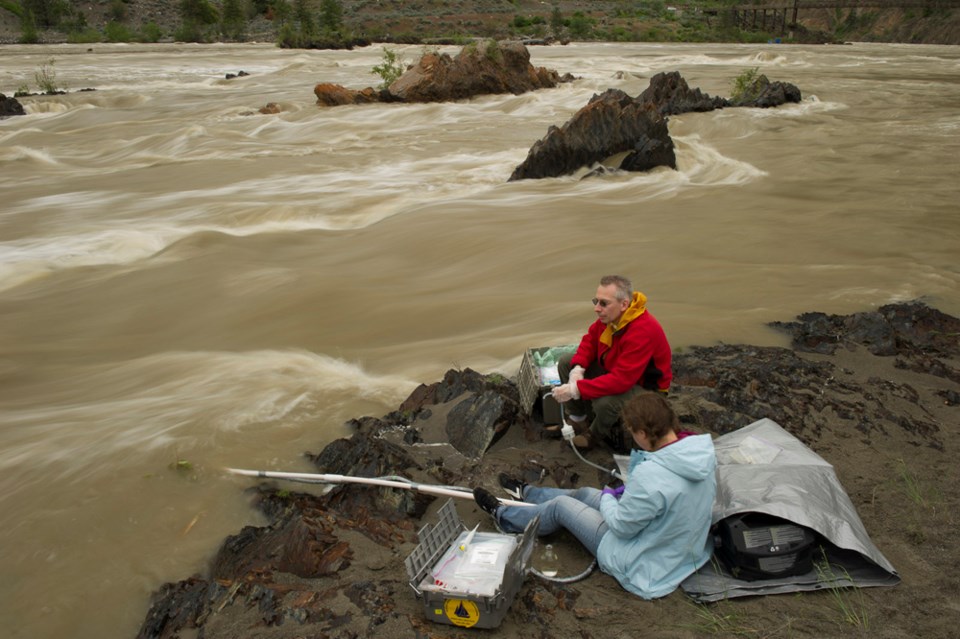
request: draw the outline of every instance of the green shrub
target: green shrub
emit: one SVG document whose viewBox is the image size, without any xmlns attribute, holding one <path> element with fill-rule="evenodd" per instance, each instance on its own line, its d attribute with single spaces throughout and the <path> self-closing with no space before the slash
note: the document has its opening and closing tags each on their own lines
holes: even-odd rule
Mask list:
<svg viewBox="0 0 960 639">
<path fill-rule="evenodd" d="M 54 69 L 55 62 L 55 58 L 50 58 L 47 62 L 42 65 L 35 71 L 34 78 L 40 92 L 50 94 L 56 93 L 61 90 L 56 81 L 56 73 Z"/>
<path fill-rule="evenodd" d="M 127 7 L 124 0 L 111 0 L 111 2 L 108 13 L 110 17 L 111 21 L 120 22 L 124 22 L 127 17 Z"/>
<path fill-rule="evenodd" d="M 587 16 L 582 11 L 576 11 L 566 23 L 567 28 L 573 37 L 580 39 L 587 39 L 592 31 L 595 21 Z"/>
<path fill-rule="evenodd" d="M 131 42 L 134 38 L 134 34 L 127 26 L 115 21 L 109 21 L 104 29 L 104 35 L 107 42 L 117 43 L 120 42 Z"/>
<path fill-rule="evenodd" d="M 564 20 L 559 6 L 555 4 L 553 7 L 550 18 L 550 26 L 553 36 L 559 38 L 563 32 L 564 26 Z"/>
<path fill-rule="evenodd" d="M 24 17 L 24 12 L 23 8 L 18 2 L 11 0 L 0 0 L 0 8 L 8 11 L 14 14 L 14 15 L 22 20 Z"/>
<path fill-rule="evenodd" d="M 731 101 L 738 103 L 749 102 L 757 97 L 758 88 L 756 82 L 759 76 L 759 69 L 755 67 L 744 71 L 734 79 L 731 92 Z"/>
<path fill-rule="evenodd" d="M 527 16 L 515 15 L 510 25 L 516 29 L 527 29 L 536 25 L 544 25 L 546 22 L 544 18 L 540 16 Z"/>
<path fill-rule="evenodd" d="M 26 17 L 21 20 L 21 35 L 18 41 L 21 44 L 35 44 L 39 43 L 39 35 L 36 24 L 31 15 L 28 14 Z"/>
<path fill-rule="evenodd" d="M 284 21 L 278 31 L 277 46 L 284 48 L 300 48 L 303 44 L 303 39 L 300 31 L 291 23 Z"/>
<path fill-rule="evenodd" d="M 191 23 L 195 23 L 201 25 L 211 25 L 217 23 L 219 19 L 219 13 L 216 7 L 206 0 L 181 0 L 179 7 L 179 11 L 184 24 Z"/>
<path fill-rule="evenodd" d="M 406 71 L 405 63 L 401 55 L 392 49 L 385 47 L 381 64 L 375 66 L 371 69 L 371 73 L 379 76 L 382 81 L 380 85 L 380 89 L 386 89 Z"/>
<path fill-rule="evenodd" d="M 139 42 L 152 43 L 158 42 L 162 36 L 161 28 L 155 22 L 149 22 L 141 26 L 138 36 Z"/>
<path fill-rule="evenodd" d="M 307 0 L 294 0 L 294 19 L 298 22 L 300 35 L 303 42 L 309 42 L 316 31 L 316 20 L 312 12 L 307 5 Z"/>
<path fill-rule="evenodd" d="M 67 0 L 21 0 L 21 4 L 25 13 L 31 15 L 36 26 L 46 29 L 57 27 L 65 16 L 69 16 L 72 13 L 73 9 Z"/>
<path fill-rule="evenodd" d="M 243 40 L 245 36 L 246 26 L 247 22 L 241 0 L 224 0 L 222 7 L 222 14 L 220 26 L 221 32 L 225 38 L 235 40 Z"/>
<path fill-rule="evenodd" d="M 66 38 L 68 43 L 79 44 L 87 44 L 101 42 L 103 41 L 103 35 L 97 30 L 93 28 L 86 28 L 82 30 L 69 31 Z"/>
<path fill-rule="evenodd" d="M 205 28 L 201 25 L 195 22 L 184 22 L 175 30 L 173 35 L 175 40 L 183 42 L 194 42 L 201 43 L 207 41 L 207 33 Z"/>
<path fill-rule="evenodd" d="M 333 32 L 339 31 L 342 27 L 343 23 L 343 7 L 339 0 L 322 0 L 321 4 L 319 22 L 324 31 Z"/>
<path fill-rule="evenodd" d="M 487 59 L 495 64 L 502 65 L 504 60 L 503 57 L 503 53 L 500 48 L 498 42 L 494 39 L 485 40 L 485 49 L 484 54 Z"/>
</svg>

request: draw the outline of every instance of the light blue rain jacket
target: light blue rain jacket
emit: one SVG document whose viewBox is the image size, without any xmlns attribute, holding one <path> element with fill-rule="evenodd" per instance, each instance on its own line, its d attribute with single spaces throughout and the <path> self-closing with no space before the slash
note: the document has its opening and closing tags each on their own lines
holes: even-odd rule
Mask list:
<svg viewBox="0 0 960 639">
<path fill-rule="evenodd" d="M 716 491 L 716 458 L 711 435 L 690 435 L 656 452 L 632 451 L 630 459 L 625 490 L 620 500 L 610 495 L 603 495 L 599 508 L 609 528 L 601 540 L 597 554 L 598 563 L 602 570 L 616 578 L 623 587 L 647 600 L 668 595 L 687 577 L 707 562 L 712 555 L 712 544 L 709 538 L 712 508 Z"/>
</svg>

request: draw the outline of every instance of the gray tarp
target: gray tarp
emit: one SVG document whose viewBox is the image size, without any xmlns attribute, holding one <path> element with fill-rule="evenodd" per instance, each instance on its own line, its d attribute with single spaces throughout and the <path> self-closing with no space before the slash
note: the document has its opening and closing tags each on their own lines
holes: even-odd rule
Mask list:
<svg viewBox="0 0 960 639">
<path fill-rule="evenodd" d="M 896 571 L 871 541 L 851 501 L 839 481 L 832 466 L 772 420 L 763 419 L 715 439 L 718 465 L 718 490 L 712 517 L 714 523 L 737 513 L 760 512 L 782 518 L 816 531 L 831 543 L 824 545 L 824 554 L 816 550 L 814 570 L 804 575 L 754 581 L 739 580 L 729 575 L 718 560 L 712 561 L 684 581 L 680 587 L 699 603 L 743 596 L 771 594 L 851 586 L 893 586 L 901 581 Z"/>
</svg>

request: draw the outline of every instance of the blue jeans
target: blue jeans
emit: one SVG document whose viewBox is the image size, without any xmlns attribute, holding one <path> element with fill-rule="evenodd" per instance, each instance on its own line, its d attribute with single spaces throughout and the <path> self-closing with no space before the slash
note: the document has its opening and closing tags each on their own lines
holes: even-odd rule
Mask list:
<svg viewBox="0 0 960 639">
<path fill-rule="evenodd" d="M 540 514 L 539 535 L 549 535 L 563 528 L 571 532 L 593 556 L 596 556 L 598 546 L 608 528 L 599 510 L 601 491 L 595 488 L 583 487 L 575 490 L 528 486 L 525 491 L 524 500 L 538 505 L 534 507 L 503 506 L 497 510 L 496 517 L 505 532 L 522 532 L 528 522 Z"/>
</svg>

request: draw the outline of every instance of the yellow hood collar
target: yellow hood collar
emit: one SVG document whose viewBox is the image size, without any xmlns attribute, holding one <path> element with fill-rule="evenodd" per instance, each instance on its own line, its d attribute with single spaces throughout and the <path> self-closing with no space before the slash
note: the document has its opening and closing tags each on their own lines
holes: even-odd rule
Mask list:
<svg viewBox="0 0 960 639">
<path fill-rule="evenodd" d="M 645 312 L 646 296 L 634 290 L 631 303 L 618 320 L 616 324 L 608 324 L 600 337 L 600 341 L 604 344 L 608 346 L 612 345 L 613 334 L 620 330 Z"/>
</svg>

